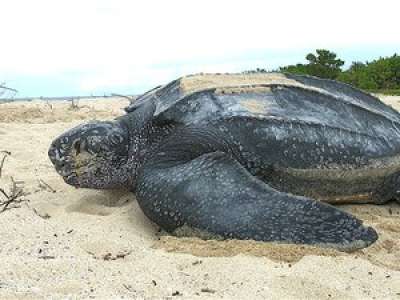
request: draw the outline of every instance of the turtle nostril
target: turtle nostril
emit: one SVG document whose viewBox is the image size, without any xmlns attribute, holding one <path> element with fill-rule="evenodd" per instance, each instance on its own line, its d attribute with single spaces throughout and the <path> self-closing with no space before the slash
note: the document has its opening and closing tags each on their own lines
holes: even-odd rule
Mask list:
<svg viewBox="0 0 400 300">
<path fill-rule="evenodd" d="M 76 152 L 76 155 L 79 155 L 81 151 L 81 145 L 80 141 L 76 141 L 74 144 L 74 148 Z"/>
</svg>

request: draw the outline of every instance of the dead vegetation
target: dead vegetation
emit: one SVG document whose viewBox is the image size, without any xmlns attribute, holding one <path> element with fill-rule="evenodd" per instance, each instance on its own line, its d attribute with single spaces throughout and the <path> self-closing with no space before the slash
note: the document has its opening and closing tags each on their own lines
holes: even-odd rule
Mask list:
<svg viewBox="0 0 400 300">
<path fill-rule="evenodd" d="M 111 96 L 119 97 L 127 99 L 131 102 L 129 103 L 133 103 L 135 101 L 136 97 L 134 96 L 121 95 L 121 94 L 112 93 Z"/>
<path fill-rule="evenodd" d="M 93 107 L 91 107 L 87 105 L 79 105 L 79 98 L 72 98 L 68 101 L 70 102 L 70 107 L 69 105 L 68 110 L 77 111 L 78 111 L 82 108 L 88 108 L 89 110 L 93 110 Z"/>
<path fill-rule="evenodd" d="M 21 203 L 28 201 L 25 197 L 28 194 L 24 192 L 24 181 L 15 181 L 13 177 L 10 175 L 11 184 L 8 192 L 5 191 L 5 189 L 0 187 L 0 213 L 12 208 L 19 208 Z M 11 155 L 11 151 L 2 150 L 4 151 L 0 151 L 4 156 L 0 159 L 0 178 L 1 178 L 4 165 L 6 158 Z"/>
<path fill-rule="evenodd" d="M 53 104 L 51 104 L 49 100 L 45 100 L 47 101 L 45 103 L 48 108 L 52 111 L 53 109 Z"/>
<path fill-rule="evenodd" d="M 42 190 L 51 191 L 49 192 L 56 193 L 56 190 L 43 180 L 41 179 L 38 180 L 39 184 L 39 188 Z"/>
<path fill-rule="evenodd" d="M 11 155 L 11 152 L 7 151 L 0 151 L 1 154 L 3 154 L 2 158 L 0 160 L 0 179 L 2 175 L 2 170 L 6 159 L 7 157 L 7 156 Z"/>
<path fill-rule="evenodd" d="M 0 98 L 9 99 L 13 98 L 18 92 L 17 90 L 6 86 L 4 82 L 2 83 L 0 83 Z"/>
<path fill-rule="evenodd" d="M 119 259 L 123 259 L 127 256 L 131 254 L 133 252 L 130 250 L 120 250 L 119 252 L 115 253 L 108 252 L 100 254 L 100 255 L 94 253 L 90 251 L 87 251 L 88 254 L 92 255 L 93 258 L 107 261 L 111 261 Z"/>
<path fill-rule="evenodd" d="M 8 193 L 2 188 L 0 188 L 0 194 L 2 194 L 4 199 L 6 200 L 0 200 L 0 213 L 1 213 L 9 209 L 15 208 L 19 208 L 21 203 L 29 200 L 24 197 L 28 194 L 23 191 L 24 183 L 23 181 L 15 181 L 12 176 L 11 179 L 11 186 Z"/>
<path fill-rule="evenodd" d="M 76 99 L 72 98 L 68 101 L 70 101 L 70 105 L 68 109 L 71 110 L 79 110 L 79 99 Z"/>
</svg>

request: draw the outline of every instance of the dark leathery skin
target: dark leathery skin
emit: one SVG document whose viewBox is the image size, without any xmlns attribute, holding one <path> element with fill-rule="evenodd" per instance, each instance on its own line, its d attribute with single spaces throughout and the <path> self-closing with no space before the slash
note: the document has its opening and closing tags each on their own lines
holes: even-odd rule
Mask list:
<svg viewBox="0 0 400 300">
<path fill-rule="evenodd" d="M 364 227 L 361 222 L 354 217 L 331 206 L 302 197 L 295 196 L 277 191 L 251 175 L 238 161 L 243 159 L 228 140 L 215 128 L 199 128 L 190 126 L 177 131 L 155 150 L 139 173 L 137 191 L 137 199 L 142 209 L 148 217 L 163 228 L 171 232 L 182 226 L 228 238 L 249 239 L 264 241 L 276 241 L 290 243 L 302 243 L 333 247 L 348 251 L 368 246 L 377 239 L 377 233 L 371 228 Z"/>
<path fill-rule="evenodd" d="M 182 91 L 180 79 L 148 92 L 127 108 L 127 114 L 116 120 L 117 128 L 123 128 L 121 133 L 129 138 L 126 147 L 108 148 L 105 152 L 111 155 L 99 155 L 103 160 L 86 161 L 93 165 L 101 161 L 109 170 L 116 166 L 117 173 L 92 173 L 85 177 L 81 174 L 66 183 L 81 187 L 104 188 L 128 185 L 130 189 L 136 190 L 139 203 L 148 217 L 170 233 L 186 226 L 212 235 L 234 238 L 314 244 L 349 250 L 366 247 L 378 238 L 374 229 L 363 226 L 359 220 L 329 205 L 317 202 L 312 199 L 333 203 L 380 203 L 399 198 L 400 168 L 400 114 L 374 97 L 344 84 L 333 81 L 298 75 L 286 75 L 291 81 L 200 89 L 188 94 Z M 75 166 L 73 159 L 64 159 L 71 168 L 60 168 L 60 160 L 54 149 L 73 149 L 64 138 L 87 135 L 81 127 L 64 135 L 54 143 L 48 154 L 58 170 L 73 173 Z"/>
</svg>

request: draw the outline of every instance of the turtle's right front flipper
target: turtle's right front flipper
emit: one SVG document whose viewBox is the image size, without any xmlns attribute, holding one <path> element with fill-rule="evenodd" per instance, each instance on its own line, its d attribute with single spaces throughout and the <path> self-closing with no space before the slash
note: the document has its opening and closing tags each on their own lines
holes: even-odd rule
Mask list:
<svg viewBox="0 0 400 300">
<path fill-rule="evenodd" d="M 151 156 L 138 175 L 137 198 L 145 214 L 153 221 L 167 231 L 171 232 L 184 225 L 206 234 L 238 239 L 252 239 L 262 241 L 275 241 L 289 243 L 318 245 L 332 247 L 344 250 L 351 250 L 365 247 L 377 240 L 377 234 L 372 228 L 363 226 L 361 221 L 352 216 L 333 207 L 310 199 L 279 192 L 251 175 L 233 156 L 229 148 L 229 143 L 224 143 L 224 138 L 206 129 L 185 128 L 171 137 Z"/>
</svg>

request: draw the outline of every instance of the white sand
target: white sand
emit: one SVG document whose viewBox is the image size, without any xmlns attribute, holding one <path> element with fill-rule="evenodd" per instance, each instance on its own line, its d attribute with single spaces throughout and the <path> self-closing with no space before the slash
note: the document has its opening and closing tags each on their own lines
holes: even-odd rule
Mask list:
<svg viewBox="0 0 400 300">
<path fill-rule="evenodd" d="M 380 236 L 379 241 L 369 248 L 350 254 L 330 250 L 299 246 L 287 246 L 253 242 L 233 241 L 220 242 L 157 236 L 158 228 L 149 222 L 140 210 L 132 194 L 122 191 L 79 190 L 65 184 L 52 167 L 47 157 L 47 149 L 52 139 L 65 130 L 88 119 L 110 119 L 122 114 L 121 108 L 127 105 L 127 100 L 111 99 L 80 102 L 80 110 L 69 110 L 69 102 L 30 102 L 0 104 L 0 150 L 7 150 L 12 153 L 5 161 L 0 187 L 9 187 L 10 175 L 17 181 L 23 181 L 23 189 L 27 194 L 20 208 L 14 208 L 0 214 L 0 299 L 76 298 L 203 299 L 292 299 L 367 299 L 400 298 L 400 204 L 392 203 L 382 206 L 368 205 L 341 206 L 376 228 Z M 400 108 L 400 97 L 385 97 L 385 101 Z M 43 180 L 57 192 L 44 187 L 38 180 Z"/>
</svg>

